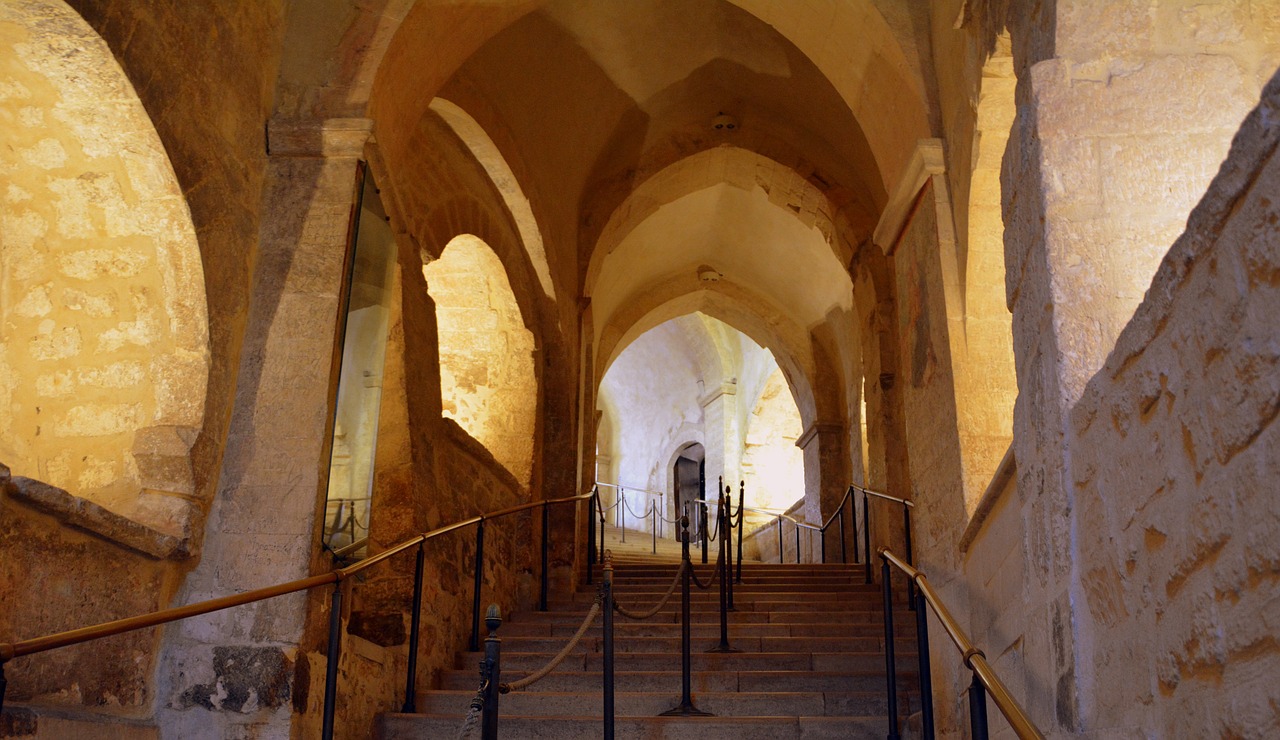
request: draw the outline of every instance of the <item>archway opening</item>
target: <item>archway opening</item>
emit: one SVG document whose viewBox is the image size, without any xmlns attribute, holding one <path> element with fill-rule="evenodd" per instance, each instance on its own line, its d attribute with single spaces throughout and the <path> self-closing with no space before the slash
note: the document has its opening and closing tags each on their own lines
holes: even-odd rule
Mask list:
<svg viewBox="0 0 1280 740">
<path fill-rule="evenodd" d="M 524 325 L 519 307 L 500 259 L 482 239 L 466 233 L 449 241 L 440 258 L 422 268 L 436 311 L 440 368 L 442 412 L 478 442 L 523 486 L 528 486 L 531 478 L 538 391 L 533 362 L 535 345 L 532 332 Z"/>
</svg>

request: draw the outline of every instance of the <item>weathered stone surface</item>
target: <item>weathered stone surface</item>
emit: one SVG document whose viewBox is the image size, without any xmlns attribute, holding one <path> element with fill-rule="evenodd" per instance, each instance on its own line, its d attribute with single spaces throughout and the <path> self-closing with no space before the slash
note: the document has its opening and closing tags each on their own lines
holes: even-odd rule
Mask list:
<svg viewBox="0 0 1280 740">
<path fill-rule="evenodd" d="M 4 482 L 6 496 L 56 518 L 69 525 L 97 535 L 109 541 L 154 558 L 184 557 L 189 553 L 190 541 L 151 529 L 129 518 L 121 516 L 90 501 L 75 496 L 63 490 L 41 482 L 22 477 L 15 477 Z"/>
</svg>

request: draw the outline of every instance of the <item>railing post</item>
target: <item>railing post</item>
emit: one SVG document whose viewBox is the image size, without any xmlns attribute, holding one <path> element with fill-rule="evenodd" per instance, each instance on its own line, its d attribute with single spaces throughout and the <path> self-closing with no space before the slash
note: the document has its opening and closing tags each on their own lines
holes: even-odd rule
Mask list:
<svg viewBox="0 0 1280 740">
<path fill-rule="evenodd" d="M 597 497 L 597 505 L 599 509 L 599 513 L 600 519 L 598 557 L 603 559 L 603 554 L 605 551 L 605 532 L 606 520 L 604 511 L 599 497 Z"/>
<path fill-rule="evenodd" d="M 620 522 L 621 542 L 625 544 L 626 540 L 625 536 L 626 530 L 625 522 L 626 512 L 625 491 L 620 485 L 617 489 L 618 494 L 617 505 L 617 511 L 616 520 Z"/>
<path fill-rule="evenodd" d="M 650 503 L 651 530 L 652 534 L 652 553 L 656 555 L 656 545 L 658 534 L 657 524 L 658 520 L 656 505 L 651 498 Z"/>
<path fill-rule="evenodd" d="M 682 545 L 681 606 L 681 651 L 682 693 L 680 705 L 660 714 L 659 716 L 712 716 L 711 713 L 698 710 L 692 701 L 691 680 L 691 607 L 690 588 L 692 565 L 689 555 L 690 548 L 688 527 L 689 521 L 687 516 L 683 516 L 680 521 L 681 531 L 679 535 Z"/>
<path fill-rule="evenodd" d="M 826 557 L 825 553 L 826 547 L 825 545 L 826 541 L 826 527 L 820 529 L 820 542 L 821 558 L 820 563 L 825 564 L 826 562 Z"/>
<path fill-rule="evenodd" d="M 477 528 L 474 574 L 472 628 L 469 650 L 476 653 L 480 648 L 479 634 L 480 616 L 480 607 L 483 572 L 483 553 L 485 521 L 483 516 L 478 523 Z"/>
<path fill-rule="evenodd" d="M 892 598 L 890 568 L 888 560 L 882 557 L 883 564 L 882 568 L 884 611 L 884 621 L 887 687 L 888 696 L 887 709 L 889 724 L 889 732 L 886 740 L 900 740 L 897 707 L 897 690 L 893 616 L 892 611 Z"/>
<path fill-rule="evenodd" d="M 917 648 L 918 652 L 921 701 L 922 733 L 924 740 L 934 740 L 935 734 L 931 678 L 931 664 L 930 660 L 926 600 L 923 591 L 916 589 Z"/>
<path fill-rule="evenodd" d="M 903 506 L 906 558 L 908 564 L 914 565 L 912 553 L 912 543 L 910 507 L 904 502 Z M 915 583 L 913 579 L 908 579 L 908 601 L 909 605 L 912 610 L 916 610 L 915 591 Z"/>
<path fill-rule="evenodd" d="M 612 596 L 613 570 L 611 554 L 606 554 L 603 570 L 603 579 L 601 588 L 603 615 L 603 708 L 604 740 L 613 740 L 615 735 L 615 688 L 614 643 L 614 601 Z"/>
<path fill-rule="evenodd" d="M 7 681 L 4 674 L 4 663 L 0 661 L 0 712 L 3 711 L 4 698 L 7 687 Z"/>
<path fill-rule="evenodd" d="M 593 580 L 593 570 L 599 556 L 596 549 L 595 532 L 595 525 L 596 509 L 598 494 L 598 486 L 593 488 L 591 497 L 587 499 L 588 509 L 587 521 L 588 527 L 588 559 L 587 584 L 592 584 Z"/>
<path fill-rule="evenodd" d="M 863 523 L 865 570 L 865 584 L 872 584 L 872 565 L 870 551 L 870 539 L 871 533 L 870 529 L 868 495 L 864 489 L 863 496 Z"/>
<path fill-rule="evenodd" d="M 845 500 L 841 505 L 837 515 L 838 529 L 838 533 L 840 545 L 841 563 L 847 564 L 846 538 L 845 536 L 844 519 L 846 507 L 848 500 L 848 495 Z"/>
<path fill-rule="evenodd" d="M 410 714 L 416 712 L 416 676 L 417 658 L 420 634 L 421 607 L 424 575 L 424 542 L 418 545 L 415 561 L 414 590 L 412 600 L 411 625 L 409 641 L 408 663 L 405 695 L 405 699 L 402 709 L 403 713 Z"/>
<path fill-rule="evenodd" d="M 485 641 L 485 654 L 482 663 L 482 676 L 485 682 L 485 693 L 482 714 L 482 740 L 498 740 L 498 728 L 500 685 L 500 661 L 501 641 L 495 633 L 502 623 L 498 604 L 490 604 L 486 614 L 485 623 L 489 633 Z"/>
<path fill-rule="evenodd" d="M 717 646 L 706 651 L 712 653 L 722 653 L 741 652 L 730 646 L 728 638 L 728 611 L 731 607 L 731 587 L 730 566 L 727 552 L 730 548 L 730 542 L 724 529 L 729 507 L 729 499 L 727 495 L 721 494 L 718 504 L 718 514 L 721 518 L 720 533 L 718 539 L 720 543 L 720 565 L 719 569 L 720 581 L 720 641 Z"/>
<path fill-rule="evenodd" d="M 799 522 L 795 522 L 796 559 L 796 563 L 797 565 L 801 563 L 801 543 L 800 530 L 801 528 Z"/>
<path fill-rule="evenodd" d="M 733 534 L 734 528 L 732 510 L 732 491 L 731 486 L 726 486 L 722 497 L 725 523 L 722 527 L 725 533 L 722 549 L 724 553 L 724 560 L 727 566 L 723 574 L 725 578 L 728 595 L 727 606 L 728 610 L 732 611 L 736 610 L 734 604 L 734 592 L 733 575 L 734 571 L 733 548 Z"/>
<path fill-rule="evenodd" d="M 709 523 L 707 503 L 704 501 L 699 503 L 701 515 L 700 537 L 701 541 L 701 560 L 702 564 L 708 563 L 708 535 L 707 530 Z"/>
<path fill-rule="evenodd" d="M 852 532 L 853 555 L 855 565 L 859 562 L 858 534 L 857 509 L 857 503 L 856 499 L 852 499 L 852 503 L 849 509 Z M 850 495 L 852 497 L 852 490 Z"/>
<path fill-rule="evenodd" d="M 335 582 L 331 600 L 327 653 L 327 659 L 321 735 L 322 740 L 333 740 L 336 700 L 336 688 L 341 646 L 342 581 Z"/>
<path fill-rule="evenodd" d="M 744 507 L 745 487 L 745 481 L 740 481 L 738 514 L 739 520 L 737 528 L 737 555 L 736 578 L 736 583 L 742 583 L 742 564 L 743 542 L 743 532 L 745 528 L 745 511 Z"/>
<path fill-rule="evenodd" d="M 784 564 L 785 561 L 784 554 L 782 524 L 783 520 L 780 514 L 777 518 L 778 527 L 777 528 L 777 535 L 779 551 L 779 564 Z"/>
<path fill-rule="evenodd" d="M 971 737 L 975 740 L 988 740 L 988 725 L 986 707 L 986 691 L 976 672 L 974 672 L 969 691 L 969 698 Z"/>
<path fill-rule="evenodd" d="M 549 523 L 549 516 L 548 505 L 544 502 L 541 507 L 542 522 L 540 587 L 539 610 L 544 612 L 548 610 L 548 575 Z"/>
</svg>

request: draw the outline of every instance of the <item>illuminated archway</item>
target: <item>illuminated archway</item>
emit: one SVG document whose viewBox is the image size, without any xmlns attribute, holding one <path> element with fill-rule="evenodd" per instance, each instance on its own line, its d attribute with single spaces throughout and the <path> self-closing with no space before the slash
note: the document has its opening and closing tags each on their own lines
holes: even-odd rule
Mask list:
<svg viewBox="0 0 1280 740">
<path fill-rule="evenodd" d="M 17 474 L 37 478 L 161 531 L 183 535 L 195 503 L 189 451 L 202 425 L 208 377 L 208 325 L 202 265 L 190 213 L 161 141 L 133 88 L 107 46 L 76 12 L 59 0 L 41 0 L 20 4 L 0 4 L 0 167 L 7 185 L 0 197 L 0 314 L 5 339 L 0 349 L 0 456 Z"/>
<path fill-rule="evenodd" d="M 440 258 L 423 267 L 430 297 L 435 301 L 439 343 L 443 415 L 453 420 L 485 447 L 523 486 L 529 485 L 532 468 L 537 391 L 533 365 L 534 337 L 522 321 L 520 310 L 499 258 L 482 239 L 465 233 L 449 241 Z"/>
</svg>

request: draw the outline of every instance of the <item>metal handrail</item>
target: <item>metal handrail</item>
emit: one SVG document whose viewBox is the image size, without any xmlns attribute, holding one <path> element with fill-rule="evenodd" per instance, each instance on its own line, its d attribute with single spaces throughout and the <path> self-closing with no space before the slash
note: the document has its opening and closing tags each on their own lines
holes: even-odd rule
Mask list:
<svg viewBox="0 0 1280 740">
<path fill-rule="evenodd" d="M 906 574 L 915 585 L 921 597 L 930 607 L 961 654 L 964 665 L 972 671 L 976 680 L 980 682 L 1019 738 L 1039 740 L 1044 737 L 1027 716 L 1025 711 L 996 674 L 982 651 L 976 648 L 929 583 L 925 574 L 892 553 L 888 548 L 883 547 L 877 550 L 884 561 L 893 565 Z"/>
<path fill-rule="evenodd" d="M 15 658 L 94 640 L 118 634 L 161 625 L 176 621 L 342 581 L 381 562 L 434 538 L 481 522 L 540 507 L 589 499 L 595 494 L 591 492 L 575 496 L 532 502 L 480 515 L 421 534 L 351 565 L 333 569 L 325 573 L 258 589 L 140 615 L 21 641 L 0 643 L 0 665 Z"/>
<path fill-rule="evenodd" d="M 625 490 L 626 491 L 636 491 L 648 494 L 661 496 L 665 498 L 666 494 L 665 492 L 649 490 L 638 487 L 628 486 L 617 484 L 606 483 L 598 481 L 593 485 Z"/>
<path fill-rule="evenodd" d="M 850 489 L 855 489 L 865 494 L 883 499 L 889 500 L 912 508 L 916 505 L 912 501 L 896 497 L 859 486 L 855 484 L 850 484 Z"/>
</svg>

